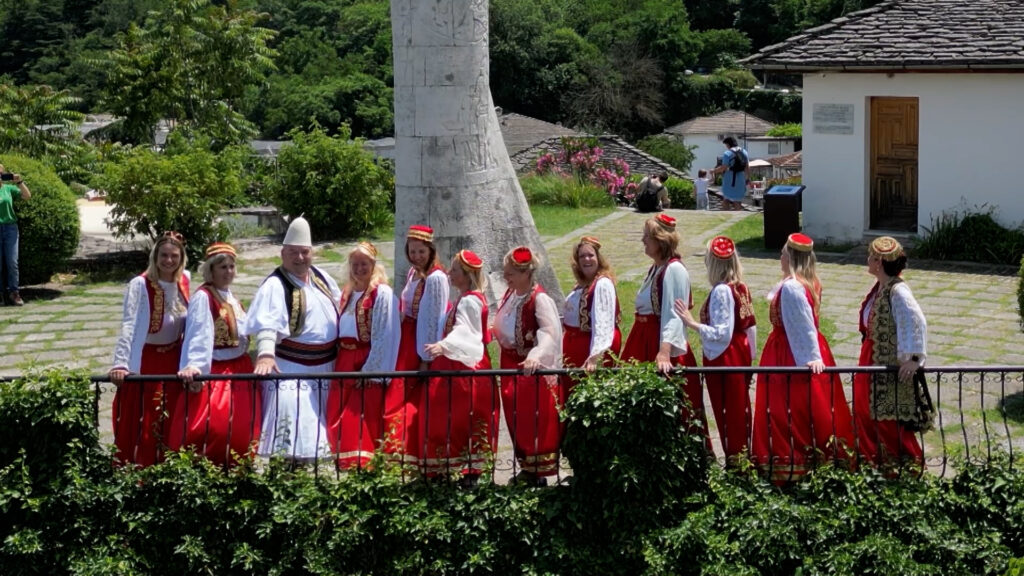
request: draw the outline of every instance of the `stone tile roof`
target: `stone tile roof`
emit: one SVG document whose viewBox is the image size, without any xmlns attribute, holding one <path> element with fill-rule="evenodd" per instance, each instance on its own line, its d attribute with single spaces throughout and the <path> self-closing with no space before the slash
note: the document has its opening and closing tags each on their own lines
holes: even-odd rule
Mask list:
<svg viewBox="0 0 1024 576">
<path fill-rule="evenodd" d="M 600 135 L 595 137 L 604 152 L 602 159 L 606 161 L 616 158 L 622 159 L 629 164 L 631 173 L 647 174 L 665 169 L 670 175 L 686 180 L 687 175 L 666 162 L 639 149 L 614 135 Z M 517 173 L 521 174 L 535 169 L 538 156 L 546 152 L 557 152 L 561 150 L 561 136 L 549 138 L 510 155 L 510 159 Z"/>
<path fill-rule="evenodd" d="M 911 69 L 1024 68 L 1024 0 L 887 0 L 874 7 L 849 14 L 821 26 L 809 29 L 781 43 L 767 47 L 739 62 L 752 68 L 769 70 L 874 69 L 878 70 Z"/>
<path fill-rule="evenodd" d="M 765 160 L 775 167 L 786 168 L 800 169 L 802 166 L 802 150 L 788 154 L 765 158 Z"/>
<path fill-rule="evenodd" d="M 526 149 L 533 147 L 549 138 L 567 136 L 583 136 L 584 134 L 563 126 L 515 113 L 499 113 L 499 124 L 508 155 L 513 156 Z"/>
<path fill-rule="evenodd" d="M 747 113 L 735 110 L 727 110 L 711 116 L 693 118 L 665 129 L 666 133 L 683 136 L 701 134 L 730 134 L 763 135 L 775 126 L 772 123 Z"/>
</svg>

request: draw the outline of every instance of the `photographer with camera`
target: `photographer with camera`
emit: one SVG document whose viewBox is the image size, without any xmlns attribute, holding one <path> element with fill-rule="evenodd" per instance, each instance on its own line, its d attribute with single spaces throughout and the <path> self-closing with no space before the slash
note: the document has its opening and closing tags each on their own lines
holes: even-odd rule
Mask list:
<svg viewBox="0 0 1024 576">
<path fill-rule="evenodd" d="M 6 270 L 4 292 L 7 298 L 7 305 L 22 306 L 24 303 L 19 292 L 18 250 L 19 240 L 19 231 L 14 208 L 14 198 L 27 201 L 32 194 L 20 175 L 7 172 L 2 164 L 0 167 L 0 251 L 3 257 L 3 265 Z"/>
</svg>

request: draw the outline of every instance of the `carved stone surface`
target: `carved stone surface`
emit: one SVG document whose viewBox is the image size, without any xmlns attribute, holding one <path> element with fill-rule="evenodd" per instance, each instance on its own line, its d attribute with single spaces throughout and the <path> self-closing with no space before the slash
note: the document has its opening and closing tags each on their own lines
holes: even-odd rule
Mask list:
<svg viewBox="0 0 1024 576">
<path fill-rule="evenodd" d="M 395 146 L 396 173 L 395 282 L 400 290 L 408 267 L 404 254 L 404 242 L 409 225 L 424 224 L 434 227 L 437 249 L 445 265 L 457 250 L 472 249 L 486 261 L 489 282 L 488 297 L 492 304 L 506 289 L 501 276 L 503 254 L 520 243 L 540 254 L 543 266 L 536 277 L 561 308 L 563 298 L 504 144 L 489 88 L 488 7 L 487 0 L 391 0 L 394 58 Z"/>
</svg>

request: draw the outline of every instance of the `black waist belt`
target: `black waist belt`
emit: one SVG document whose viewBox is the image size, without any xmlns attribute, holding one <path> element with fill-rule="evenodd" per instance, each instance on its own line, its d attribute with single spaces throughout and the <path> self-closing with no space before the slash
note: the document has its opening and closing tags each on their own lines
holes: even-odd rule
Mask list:
<svg viewBox="0 0 1024 576">
<path fill-rule="evenodd" d="M 337 356 L 337 342 L 333 341 L 323 344 L 310 344 L 292 341 L 286 339 L 277 344 L 274 354 L 279 358 L 306 366 L 317 366 L 335 360 Z"/>
</svg>

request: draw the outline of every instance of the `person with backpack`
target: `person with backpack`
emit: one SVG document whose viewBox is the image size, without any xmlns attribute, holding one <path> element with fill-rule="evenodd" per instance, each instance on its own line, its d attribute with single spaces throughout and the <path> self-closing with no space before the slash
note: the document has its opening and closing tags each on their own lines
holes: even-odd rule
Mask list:
<svg viewBox="0 0 1024 576">
<path fill-rule="evenodd" d="M 713 175 L 722 174 L 722 184 L 721 189 L 723 197 L 723 210 L 742 210 L 742 201 L 746 193 L 746 172 L 749 162 L 749 157 L 746 150 L 738 146 L 736 139 L 728 135 L 722 142 L 726 149 L 723 155 L 721 164 L 713 170 Z"/>
<path fill-rule="evenodd" d="M 638 186 L 635 199 L 635 205 L 638 212 L 656 212 L 670 207 L 670 202 L 667 188 L 664 186 L 669 176 L 667 171 L 663 170 L 659 173 L 654 173 L 647 176 L 642 180 Z"/>
</svg>

